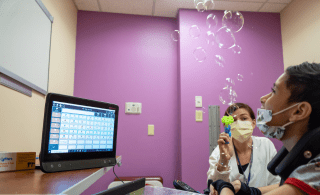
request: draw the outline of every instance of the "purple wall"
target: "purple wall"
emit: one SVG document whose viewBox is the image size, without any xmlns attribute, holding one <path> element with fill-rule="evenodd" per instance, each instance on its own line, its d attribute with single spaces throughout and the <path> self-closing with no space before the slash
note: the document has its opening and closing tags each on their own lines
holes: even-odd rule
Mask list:
<svg viewBox="0 0 320 195">
<path fill-rule="evenodd" d="M 221 115 L 227 107 L 219 101 L 219 92 L 224 86 L 226 77 L 236 80 L 235 89 L 238 95 L 237 101 L 249 104 L 255 112 L 260 105 L 259 98 L 269 92 L 274 82 L 283 71 L 282 47 L 279 14 L 242 12 L 245 19 L 245 24 L 242 30 L 235 34 L 237 43 L 243 48 L 241 54 L 234 54 L 231 50 L 219 49 L 217 45 L 209 46 L 206 42 L 206 18 L 209 13 L 218 15 L 220 27 L 223 11 L 217 11 L 200 13 L 193 10 L 180 10 L 178 17 L 179 26 L 176 19 L 105 13 L 78 11 L 78 18 L 74 96 L 115 103 L 119 105 L 120 109 L 118 130 L 117 155 L 122 155 L 123 166 L 115 169 L 118 176 L 161 176 L 164 180 L 164 186 L 172 188 L 172 180 L 180 179 L 201 192 L 206 186 L 206 173 L 209 167 L 208 160 L 209 156 L 208 105 L 221 105 Z M 90 194 L 105 190 L 115 177 L 111 171 L 82 194 Z M 124 115 L 124 108 L 125 102 L 142 102 L 142 115 Z M 205 112 L 203 122 L 195 122 L 195 96 L 202 96 Z M 200 63 L 195 60 L 193 52 L 196 47 L 202 47 L 206 50 L 207 56 L 206 60 Z M 198 25 L 202 32 L 198 39 L 194 39 L 189 36 L 189 28 L 193 25 Z M 220 55 L 224 57 L 226 62 L 224 68 L 219 67 L 215 62 L 214 55 Z M 171 32 L 180 28 L 180 42 L 173 42 L 171 38 Z M 147 136 L 147 124 L 155 124 L 155 136 Z M 278 150 L 282 146 L 279 141 L 273 140 Z M 237 81 L 237 74 L 243 74 L 243 81 Z M 257 136 L 263 136 L 256 128 L 253 134 Z"/>
<path fill-rule="evenodd" d="M 224 11 L 213 11 L 200 13 L 194 10 L 180 10 L 179 15 L 180 43 L 180 62 L 181 84 L 181 124 L 182 180 L 197 190 L 202 191 L 206 186 L 206 173 L 209 167 L 208 160 L 209 156 L 208 105 L 220 105 L 221 118 L 228 105 L 223 105 L 219 100 L 219 93 L 225 85 L 226 78 L 231 78 L 235 80 L 235 89 L 238 95 L 237 102 L 247 103 L 256 112 L 261 105 L 259 100 L 261 96 L 269 93 L 271 88 L 276 80 L 283 72 L 284 67 L 283 63 L 280 21 L 280 15 L 273 13 L 259 13 L 241 12 L 244 17 L 244 26 L 242 30 L 234 34 L 236 39 L 236 43 L 242 47 L 242 54 L 234 54 L 232 50 L 218 48 L 217 45 L 209 46 L 206 42 L 206 33 L 208 29 L 206 25 L 206 18 L 209 13 L 213 13 L 218 17 L 219 21 L 218 26 L 221 27 L 221 22 Z M 195 96 L 202 96 L 203 102 L 203 107 L 206 108 L 203 122 L 195 122 Z M 196 61 L 193 52 L 197 47 L 203 47 L 206 51 L 207 55 L 207 59 L 201 63 Z M 192 25 L 197 25 L 201 31 L 201 36 L 197 39 L 190 38 L 189 30 Z M 224 68 L 218 66 L 215 62 L 214 55 L 219 55 L 223 56 L 226 62 Z M 264 136 L 256 127 L 253 135 L 260 136 Z M 273 140 L 277 149 L 281 148 L 281 144 L 278 140 Z M 243 74 L 243 81 L 237 81 L 237 74 Z"/>
<path fill-rule="evenodd" d="M 172 181 L 177 178 L 180 165 L 179 160 L 179 146 L 178 95 L 178 43 L 171 40 L 171 33 L 178 28 L 177 19 L 117 14 L 92 12 L 79 11 L 78 15 L 75 76 L 74 96 L 119 104 L 120 110 L 118 126 L 117 155 L 122 155 L 123 166 L 114 168 L 118 176 L 161 176 L 164 180 L 164 186 L 173 188 Z M 92 194 L 106 189 L 108 184 L 114 180 L 114 176 L 111 170 L 97 182 L 82 194 Z M 125 115 L 125 102 L 142 102 L 142 115 Z M 148 136 L 148 124 L 155 124 L 155 136 Z"/>
</svg>

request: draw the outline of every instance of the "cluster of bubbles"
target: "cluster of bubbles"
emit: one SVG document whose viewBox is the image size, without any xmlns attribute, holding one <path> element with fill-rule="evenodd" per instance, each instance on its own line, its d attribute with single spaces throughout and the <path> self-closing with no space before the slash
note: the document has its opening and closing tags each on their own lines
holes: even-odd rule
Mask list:
<svg viewBox="0 0 320 195">
<path fill-rule="evenodd" d="M 237 95 L 235 89 L 235 84 L 234 80 L 230 78 L 226 78 L 226 82 L 224 87 L 223 88 L 220 92 L 219 96 L 219 100 L 224 104 L 232 105 L 232 104 L 236 102 Z"/>
<path fill-rule="evenodd" d="M 231 51 L 235 54 L 241 54 L 242 50 L 240 46 L 236 44 L 236 40 L 234 34 L 238 32 L 243 28 L 244 22 L 244 18 L 242 14 L 237 11 L 225 10 L 222 19 L 222 27 L 218 29 L 217 28 L 219 21 L 216 15 L 212 13 L 209 14 L 206 19 L 206 25 L 207 29 L 201 29 L 196 25 L 192 25 L 189 29 L 189 36 L 193 39 L 198 39 L 202 34 L 206 34 L 207 45 L 212 46 L 216 45 L 221 49 L 227 49 Z M 235 90 L 235 81 L 230 78 L 226 78 L 226 82 L 224 87 L 220 92 L 219 96 L 219 100 L 224 104 L 230 105 L 236 102 L 237 94 Z M 215 4 L 213 0 L 194 0 L 194 5 L 198 12 L 203 12 L 207 10 L 212 10 Z M 197 62 L 204 62 L 209 54 L 203 47 L 197 47 L 193 52 L 193 56 Z M 222 68 L 226 66 L 225 59 L 221 55 L 217 54 L 213 54 L 215 63 L 217 66 Z M 179 30 L 175 30 L 171 35 L 173 41 L 179 41 L 180 35 Z M 236 76 L 238 81 L 242 81 L 243 77 L 240 73 Z"/>
<path fill-rule="evenodd" d="M 244 18 L 242 14 L 240 12 L 236 11 L 225 10 L 224 13 L 222 20 L 222 26 L 217 32 L 215 37 L 216 39 L 215 40 L 220 48 L 227 49 L 232 49 L 234 53 L 240 54 L 241 52 L 241 47 L 238 45 L 236 45 L 236 40 L 234 34 L 235 33 L 239 32 L 242 28 L 244 24 Z"/>
<path fill-rule="evenodd" d="M 217 43 L 219 48 L 226 49 L 230 49 L 232 50 L 234 54 L 240 54 L 242 50 L 242 48 L 238 45 L 236 45 L 236 42 L 234 34 L 235 33 L 239 32 L 242 28 L 244 24 L 244 20 L 243 16 L 240 12 L 236 11 L 234 11 L 226 10 L 222 19 L 222 26 L 217 32 L 215 38 L 216 43 Z M 227 82 L 224 88 L 220 91 L 219 98 L 222 104 L 226 104 L 231 105 L 236 102 L 237 94 L 235 90 L 235 82 L 231 78 L 227 78 L 226 80 Z M 243 75 L 239 74 L 237 76 L 237 80 L 242 82 L 243 78 Z"/>
<path fill-rule="evenodd" d="M 226 104 L 231 105 L 235 103 L 238 96 L 235 90 L 236 86 L 235 85 L 235 80 L 234 80 L 230 78 L 226 78 L 226 80 L 225 84 L 223 88 L 220 92 L 219 96 L 219 100 L 220 100 L 222 104 Z M 237 80 L 240 81 L 244 80 L 243 79 L 243 75 L 239 74 L 237 76 Z"/>
<path fill-rule="evenodd" d="M 217 45 L 220 49 L 230 49 L 235 54 L 239 54 L 242 52 L 242 48 L 238 45 L 236 45 L 236 40 L 234 34 L 238 32 L 242 29 L 244 23 L 244 19 L 242 14 L 238 11 L 234 11 L 226 10 L 224 13 L 222 20 L 222 27 L 216 31 L 218 24 L 218 20 L 217 16 L 211 13 L 207 16 L 206 21 L 206 25 L 208 29 L 206 33 L 206 39 L 209 46 Z M 201 33 L 200 28 L 196 25 L 192 25 L 189 30 L 189 35 L 194 39 L 200 38 Z M 202 58 L 195 55 L 199 53 L 195 51 L 198 49 L 196 47 L 194 54 L 195 59 L 199 62 L 203 62 Z M 198 0 L 194 0 L 195 4 L 200 2 Z M 205 1 L 200 1 L 201 2 L 207 2 Z M 213 6 L 215 4 L 212 2 Z"/>
</svg>

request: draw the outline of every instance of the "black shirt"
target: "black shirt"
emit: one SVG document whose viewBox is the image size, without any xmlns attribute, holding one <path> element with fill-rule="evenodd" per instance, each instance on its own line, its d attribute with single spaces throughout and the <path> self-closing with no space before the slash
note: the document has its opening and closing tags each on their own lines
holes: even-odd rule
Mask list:
<svg viewBox="0 0 320 195">
<path fill-rule="evenodd" d="M 242 171 L 243 170 L 245 172 L 246 168 L 248 167 L 249 163 L 247 164 L 241 166 L 242 165 L 239 165 L 238 164 L 239 173 L 242 174 L 243 174 L 243 172 Z M 241 170 L 240 166 L 243 167 L 241 168 L 243 169 Z"/>
</svg>

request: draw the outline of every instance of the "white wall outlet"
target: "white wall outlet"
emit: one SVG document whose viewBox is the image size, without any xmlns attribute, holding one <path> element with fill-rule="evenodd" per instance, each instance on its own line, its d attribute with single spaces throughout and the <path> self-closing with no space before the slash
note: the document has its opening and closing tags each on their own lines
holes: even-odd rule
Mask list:
<svg viewBox="0 0 320 195">
<path fill-rule="evenodd" d="M 195 101 L 196 107 L 202 107 L 202 96 L 195 96 Z"/>
<path fill-rule="evenodd" d="M 126 102 L 125 107 L 125 113 L 130 114 L 141 114 L 142 108 L 142 103 Z"/>
<path fill-rule="evenodd" d="M 141 114 L 142 108 L 142 103 L 136 103 L 136 112 L 137 114 Z"/>
<path fill-rule="evenodd" d="M 131 108 L 132 110 L 132 102 L 126 102 L 125 105 L 125 113 L 132 113 Z"/>
</svg>

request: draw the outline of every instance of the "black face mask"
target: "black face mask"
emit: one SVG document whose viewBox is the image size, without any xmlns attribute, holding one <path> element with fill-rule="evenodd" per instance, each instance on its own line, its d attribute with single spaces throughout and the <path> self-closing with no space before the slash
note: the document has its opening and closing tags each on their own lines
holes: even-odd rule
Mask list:
<svg viewBox="0 0 320 195">
<path fill-rule="evenodd" d="M 301 139 L 295 145 L 290 152 L 283 146 L 273 159 L 269 162 L 268 167 L 269 172 L 274 175 L 278 175 L 282 178 L 280 185 L 282 185 L 285 181 L 295 169 L 302 165 L 305 165 L 311 160 L 320 154 L 320 146 L 319 142 L 320 138 L 320 127 L 316 128 L 316 129 L 309 131 L 303 135 Z M 311 156 L 304 155 L 307 150 L 311 153 Z"/>
</svg>

